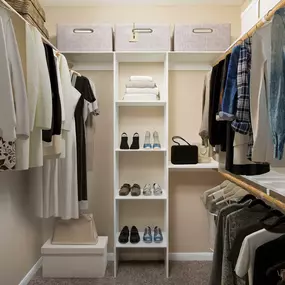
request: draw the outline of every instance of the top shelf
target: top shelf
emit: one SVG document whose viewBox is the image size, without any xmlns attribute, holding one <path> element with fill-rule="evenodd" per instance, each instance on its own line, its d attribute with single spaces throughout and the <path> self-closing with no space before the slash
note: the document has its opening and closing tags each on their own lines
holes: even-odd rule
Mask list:
<svg viewBox="0 0 285 285">
<path fill-rule="evenodd" d="M 169 64 L 203 64 L 212 65 L 225 51 L 205 51 L 183 52 L 177 52 L 173 51 L 167 52 L 147 52 L 149 51 L 141 52 L 92 52 L 84 51 L 80 52 L 66 51 L 62 51 L 62 52 L 72 64 L 98 64 L 107 63 L 112 64 L 115 56 L 117 61 L 122 63 L 125 62 L 165 62 L 168 54 L 169 58 Z"/>
</svg>

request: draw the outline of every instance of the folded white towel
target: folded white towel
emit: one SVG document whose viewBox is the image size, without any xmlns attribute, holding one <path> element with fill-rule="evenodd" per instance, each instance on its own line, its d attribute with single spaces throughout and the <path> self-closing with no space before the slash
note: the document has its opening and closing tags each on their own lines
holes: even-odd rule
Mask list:
<svg viewBox="0 0 285 285">
<path fill-rule="evenodd" d="M 130 81 L 126 84 L 126 88 L 152 88 L 156 87 L 156 83 L 151 81 Z"/>
<path fill-rule="evenodd" d="M 130 79 L 130 81 L 153 81 L 153 78 L 149 76 L 131 76 Z"/>
<path fill-rule="evenodd" d="M 123 100 L 128 101 L 156 101 L 160 100 L 158 96 L 154 94 L 149 94 L 149 93 L 147 94 L 125 94 Z"/>
<path fill-rule="evenodd" d="M 156 88 L 126 88 L 126 94 L 153 94 L 157 95 L 159 94 L 159 90 L 156 86 Z"/>
</svg>

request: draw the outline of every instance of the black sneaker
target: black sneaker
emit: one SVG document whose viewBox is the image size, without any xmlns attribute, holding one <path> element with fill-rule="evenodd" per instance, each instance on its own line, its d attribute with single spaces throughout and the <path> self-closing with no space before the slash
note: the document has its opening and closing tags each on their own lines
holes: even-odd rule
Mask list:
<svg viewBox="0 0 285 285">
<path fill-rule="evenodd" d="M 118 239 L 119 243 L 124 244 L 128 243 L 129 239 L 129 229 L 126 225 L 122 230 L 120 234 Z"/>
<path fill-rule="evenodd" d="M 140 147 L 139 138 L 139 134 L 137 133 L 136 132 L 133 136 L 133 141 L 131 145 L 130 149 L 139 149 Z"/>
<path fill-rule="evenodd" d="M 130 240 L 130 241 L 132 244 L 136 244 L 140 242 L 140 236 L 138 230 L 134 225 L 131 229 Z"/>
<path fill-rule="evenodd" d="M 124 132 L 123 134 L 122 132 L 121 139 L 120 149 L 129 149 L 128 141 L 128 137 L 126 133 Z"/>
</svg>

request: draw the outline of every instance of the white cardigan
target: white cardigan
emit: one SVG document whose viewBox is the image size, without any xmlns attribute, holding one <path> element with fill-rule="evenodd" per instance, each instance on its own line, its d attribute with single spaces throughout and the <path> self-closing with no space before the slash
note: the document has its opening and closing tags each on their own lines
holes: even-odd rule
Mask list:
<svg viewBox="0 0 285 285">
<path fill-rule="evenodd" d="M 18 136 L 18 138 L 27 139 L 29 136 L 29 112 L 28 105 L 25 82 L 22 65 L 17 43 L 11 18 L 8 12 L 4 9 L 0 7 L 0 58 L 1 74 L 0 83 L 2 95 L 0 101 L 0 127 L 3 139 L 7 141 L 15 141 Z"/>
</svg>

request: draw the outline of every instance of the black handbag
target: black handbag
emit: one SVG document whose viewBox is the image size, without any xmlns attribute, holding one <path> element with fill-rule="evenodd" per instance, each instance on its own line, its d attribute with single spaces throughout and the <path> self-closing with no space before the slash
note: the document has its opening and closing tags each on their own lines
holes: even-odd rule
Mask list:
<svg viewBox="0 0 285 285">
<path fill-rule="evenodd" d="M 190 145 L 186 140 L 179 136 L 174 136 L 173 138 L 172 136 L 172 140 L 176 145 L 171 146 L 171 163 L 176 165 L 183 164 L 197 164 L 198 162 L 198 147 L 194 145 Z M 179 139 L 183 141 L 188 144 L 186 145 L 181 145 L 177 140 Z"/>
</svg>

